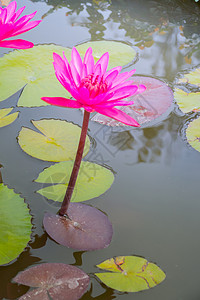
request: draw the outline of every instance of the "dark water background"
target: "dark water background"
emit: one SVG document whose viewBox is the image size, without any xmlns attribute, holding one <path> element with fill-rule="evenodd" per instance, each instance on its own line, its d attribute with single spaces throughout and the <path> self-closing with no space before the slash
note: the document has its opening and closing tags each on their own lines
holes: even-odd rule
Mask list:
<svg viewBox="0 0 200 300">
<path fill-rule="evenodd" d="M 19 272 L 35 264 L 47 262 L 58 262 L 77 265 L 91 275 L 91 283 L 89 291 L 81 299 L 160 300 L 200 300 L 200 221 L 199 176 L 200 154 L 189 146 L 185 140 L 184 131 L 187 122 L 198 116 L 194 113 L 182 115 L 174 104 L 172 112 L 152 127 L 137 129 L 114 129 L 90 122 L 89 133 L 93 141 L 90 152 L 85 159 L 108 166 L 115 172 L 115 180 L 110 190 L 98 198 L 87 202 L 106 212 L 111 220 L 114 230 L 113 240 L 107 249 L 90 252 L 75 252 L 57 244 L 48 238 L 41 227 L 44 211 L 56 209 L 38 194 L 33 193 L 42 186 L 32 182 L 44 168 L 52 164 L 32 158 L 23 152 L 18 145 L 16 138 L 22 126 L 32 127 L 30 120 L 38 120 L 42 118 L 56 118 L 65 119 L 81 125 L 83 115 L 80 111 L 53 107 L 35 108 L 21 108 L 20 117 L 11 125 L 0 129 L 0 162 L 3 166 L 2 174 L 4 183 L 24 197 L 30 208 L 33 216 L 33 230 L 32 241 L 18 259 L 9 265 L 0 267 L 0 299 L 16 299 L 26 292 L 28 288 L 11 283 L 12 278 Z M 37 10 L 37 19 L 43 18 L 43 22 L 34 30 L 23 34 L 22 38 L 30 40 L 36 44 L 51 43 L 71 47 L 85 41 L 106 39 L 123 41 L 136 47 L 140 57 L 134 66 L 137 70 L 136 74 L 150 76 L 163 80 L 173 89 L 179 76 L 200 64 L 200 5 L 190 1 L 130 1 L 126 0 L 100 1 L 79 1 L 75 0 L 65 1 L 39 1 L 19 0 L 18 7 L 25 5 L 27 14 Z M 92 274 L 97 271 L 95 265 L 108 258 L 119 255 L 138 255 L 158 264 L 166 273 L 166 280 L 158 286 L 150 290 L 134 294 L 130 293 L 120 293 L 108 288 L 96 280 Z M 0 108 L 14 106 L 19 96 L 19 93 L 0 103 Z M 0 54 L 9 53 L 8 49 L 0 49 Z M 127 70 L 134 68 L 130 66 Z"/>
</svg>

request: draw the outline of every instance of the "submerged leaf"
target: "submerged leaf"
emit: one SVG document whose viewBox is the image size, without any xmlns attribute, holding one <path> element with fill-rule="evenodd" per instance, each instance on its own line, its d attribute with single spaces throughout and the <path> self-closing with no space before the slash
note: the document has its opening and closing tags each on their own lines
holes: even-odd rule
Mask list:
<svg viewBox="0 0 200 300">
<path fill-rule="evenodd" d="M 99 210 L 93 207 L 79 203 L 70 203 L 67 213 L 68 217 L 56 215 L 51 213 L 46 213 L 44 217 L 43 224 L 45 229 L 49 236 L 53 239 L 58 243 L 67 247 L 77 249 L 81 251 L 89 251 L 93 250 L 102 249 L 108 247 L 111 241 L 113 232 L 111 223 L 106 215 Z"/>
<path fill-rule="evenodd" d="M 198 118 L 189 123 L 188 127 L 186 131 L 186 136 L 189 144 L 195 149 L 200 152 L 200 118 Z"/>
<path fill-rule="evenodd" d="M 69 93 L 63 88 L 56 78 L 52 62 L 53 62 L 53 51 L 61 55 L 64 50 L 66 56 L 70 59 L 71 53 L 71 49 L 53 45 L 39 45 L 30 49 L 13 51 L 3 56 L 0 60 L 0 101 L 3 101 L 24 87 L 23 91 L 18 102 L 18 106 L 28 107 L 41 106 L 45 106 L 49 104 L 41 100 L 41 97 L 48 97 L 52 96 L 63 97 L 71 97 Z"/>
<path fill-rule="evenodd" d="M 195 70 L 190 72 L 191 73 L 184 74 L 184 77 L 180 79 L 179 79 L 178 83 L 187 83 L 195 85 L 200 86 L 200 68 L 199 68 Z"/>
<path fill-rule="evenodd" d="M 3 108 L 5 109 L 0 109 L 0 127 L 4 127 L 14 122 L 18 116 L 19 112 L 16 112 L 12 114 L 8 114 L 14 109 L 12 108 Z"/>
<path fill-rule="evenodd" d="M 49 300 L 49 296 L 54 300 L 76 300 L 80 299 L 87 289 L 89 284 L 89 277 L 86 273 L 74 266 L 69 265 L 60 263 L 45 263 L 26 270 L 18 274 L 13 280 L 19 284 L 27 285 L 28 286 L 37 288 L 25 294 L 24 296 L 20 297 L 20 300 Z"/>
<path fill-rule="evenodd" d="M 114 176 L 112 172 L 106 168 L 94 163 L 82 161 L 81 164 L 77 180 L 75 186 L 71 202 L 76 202 L 85 201 L 97 197 L 105 192 L 112 184 L 114 180 Z M 58 184 L 41 189 L 37 192 L 51 200 L 58 201 L 63 201 L 64 197 L 68 184 L 71 174 L 74 162 L 72 161 L 67 161 L 56 164 L 45 169 L 41 172 L 39 177 L 34 181 L 47 184 Z"/>
<path fill-rule="evenodd" d="M 156 119 L 169 110 L 170 107 L 172 107 L 173 99 L 173 94 L 171 89 L 163 82 L 159 80 L 153 78 L 147 77 L 134 76 L 130 79 L 132 79 L 134 85 L 146 85 L 146 90 L 142 93 L 135 96 L 128 97 L 126 101 L 134 101 L 134 105 L 119 107 L 119 109 L 123 111 L 129 115 L 137 121 L 140 125 L 151 121 Z M 110 126 L 125 126 L 124 124 L 117 121 L 108 117 L 98 114 L 96 114 L 91 120 Z"/>
<path fill-rule="evenodd" d="M 123 66 L 128 64 L 132 62 L 136 56 L 136 52 L 133 48 L 126 44 L 120 42 L 112 41 L 107 41 L 103 40 L 105 41 L 96 41 L 84 43 L 76 47 L 81 56 L 83 57 L 86 51 L 89 47 L 92 47 L 93 51 L 93 55 L 96 62 L 105 52 L 109 52 L 109 63 L 108 67 L 109 69 L 113 68 L 117 66 Z"/>
<path fill-rule="evenodd" d="M 19 144 L 22 149 L 28 154 L 36 158 L 47 161 L 53 161 L 55 162 L 71 160 L 75 158 L 81 131 L 80 127 L 68 122 L 63 120 L 47 119 L 36 121 L 32 121 L 33 125 L 42 133 L 39 133 L 29 128 L 23 127 L 19 134 L 18 139 Z M 86 142 L 84 152 L 84 156 L 88 153 L 90 145 L 90 141 L 87 135 Z"/>
<path fill-rule="evenodd" d="M 27 245 L 30 239 L 32 225 L 31 224 L 31 217 L 29 213 L 29 210 L 23 199 L 19 195 L 14 193 L 14 191 L 10 189 L 6 186 L 1 183 L 0 186 L 0 229 L 1 227 L 0 236 L 0 264 L 6 264 L 15 259 L 23 250 Z"/>
<path fill-rule="evenodd" d="M 182 111 L 182 112 L 187 113 L 193 111 L 200 111 L 200 92 L 192 93 L 187 93 L 185 92 L 181 89 L 175 89 L 174 97 L 177 103 Z"/>
<path fill-rule="evenodd" d="M 151 288 L 162 282 L 166 276 L 164 272 L 156 265 L 152 263 L 150 263 L 145 259 L 140 257 L 134 256 L 121 256 L 112 258 L 105 261 L 96 266 L 104 270 L 111 271 L 104 273 L 94 273 L 103 283 L 112 288 L 124 292 L 137 292 Z"/>
</svg>

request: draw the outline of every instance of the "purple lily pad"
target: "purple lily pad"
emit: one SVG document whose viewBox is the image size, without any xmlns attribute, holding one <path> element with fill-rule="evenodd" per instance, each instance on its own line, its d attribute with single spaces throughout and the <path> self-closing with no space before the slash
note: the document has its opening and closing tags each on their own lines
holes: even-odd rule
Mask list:
<svg viewBox="0 0 200 300">
<path fill-rule="evenodd" d="M 87 289 L 89 284 L 89 277 L 86 273 L 74 266 L 69 265 L 60 263 L 46 263 L 33 267 L 18 274 L 14 279 L 15 282 L 32 287 L 37 287 L 37 289 L 32 290 L 18 299 L 23 300 L 49 300 L 49 296 L 54 300 L 75 300 L 80 299 Z"/>
<path fill-rule="evenodd" d="M 173 93 L 171 89 L 163 82 L 159 80 L 149 77 L 134 76 L 131 78 L 136 86 L 142 84 L 146 86 L 146 90 L 142 93 L 135 96 L 128 97 L 126 101 L 134 101 L 134 105 L 127 106 L 123 106 L 118 108 L 133 118 L 141 125 L 147 123 L 156 119 L 166 112 L 172 105 L 173 101 Z M 113 119 L 97 113 L 92 119 L 92 121 L 95 121 L 105 125 L 112 126 L 126 126 L 126 125 Z"/>
<path fill-rule="evenodd" d="M 70 203 L 67 213 L 69 218 L 62 216 L 57 215 L 50 213 L 46 213 L 44 217 L 43 224 L 45 229 L 49 236 L 53 239 L 58 243 L 67 247 L 72 248 L 83 251 L 89 251 L 93 250 L 102 249 L 108 247 L 111 241 L 113 232 L 111 223 L 106 215 L 99 210 L 93 207 L 79 203 Z"/>
</svg>

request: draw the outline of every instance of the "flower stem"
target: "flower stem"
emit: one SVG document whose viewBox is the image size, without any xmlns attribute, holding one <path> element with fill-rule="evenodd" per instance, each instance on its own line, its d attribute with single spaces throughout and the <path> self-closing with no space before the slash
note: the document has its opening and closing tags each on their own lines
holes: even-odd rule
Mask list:
<svg viewBox="0 0 200 300">
<path fill-rule="evenodd" d="M 68 207 L 73 193 L 75 184 L 77 179 L 80 166 L 82 159 L 87 133 L 89 121 L 90 113 L 86 111 L 84 111 L 84 116 L 83 121 L 81 134 L 80 138 L 77 152 L 73 168 L 70 179 L 65 196 L 61 207 L 59 211 L 59 215 L 63 216 L 63 215 L 67 214 Z"/>
</svg>

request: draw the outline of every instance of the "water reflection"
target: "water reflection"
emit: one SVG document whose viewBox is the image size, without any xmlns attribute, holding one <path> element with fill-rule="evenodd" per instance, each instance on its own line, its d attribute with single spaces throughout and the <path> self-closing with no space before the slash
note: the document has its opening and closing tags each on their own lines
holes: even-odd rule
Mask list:
<svg viewBox="0 0 200 300">
<path fill-rule="evenodd" d="M 120 159 L 124 160 L 126 157 L 126 165 L 134 165 L 138 163 L 149 163 L 160 162 L 168 164 L 175 157 L 180 153 L 180 144 L 175 142 L 180 138 L 177 133 L 186 121 L 187 117 L 179 117 L 171 114 L 168 119 L 162 122 L 157 126 L 135 130 L 134 129 L 126 130 L 125 128 L 104 126 L 99 127 L 96 131 L 93 136 L 97 142 L 98 147 L 100 150 L 102 159 L 97 163 L 104 164 L 109 163 L 109 158 Z M 92 160 L 93 151 L 91 151 L 89 159 Z M 105 156 L 107 160 L 103 159 Z"/>
<path fill-rule="evenodd" d="M 106 291 L 101 294 L 97 296 L 92 296 L 93 291 L 93 287 L 92 283 L 91 286 L 90 290 L 85 293 L 81 299 L 82 300 L 87 300 L 91 299 L 100 300 L 111 300 L 116 298 L 115 294 L 114 296 L 114 291 L 110 288 L 106 287 L 104 284 L 100 283 L 101 285 L 105 290 Z"/>
<path fill-rule="evenodd" d="M 28 267 L 32 266 L 37 263 L 40 262 L 40 258 L 32 256 L 30 250 L 31 249 L 27 249 L 18 257 L 17 261 L 9 265 L 0 267 L 1 288 L 0 289 L 0 299 L 5 299 L 3 298 L 10 299 L 15 299 L 21 296 L 27 292 L 29 288 L 23 285 L 19 285 L 11 282 L 14 277 L 20 272 L 24 270 Z"/>
<path fill-rule="evenodd" d="M 84 1 L 73 0 L 65 1 L 43 0 L 51 7 L 43 17 L 44 19 L 50 14 L 62 8 L 66 8 L 66 17 L 70 27 L 82 27 L 87 28 L 91 40 L 113 39 L 126 41 L 136 46 L 140 49 L 142 58 L 144 62 L 141 68 L 136 65 L 137 71 L 143 74 L 150 74 L 167 78 L 169 81 L 173 81 L 178 72 L 183 70 L 186 66 L 199 64 L 200 48 L 200 35 L 198 29 L 200 25 L 199 15 L 200 13 L 200 6 L 193 1 L 186 2 L 182 1 L 134 1 L 128 0 L 102 1 L 94 0 Z M 39 0 L 31 0 L 35 3 Z"/>
</svg>

